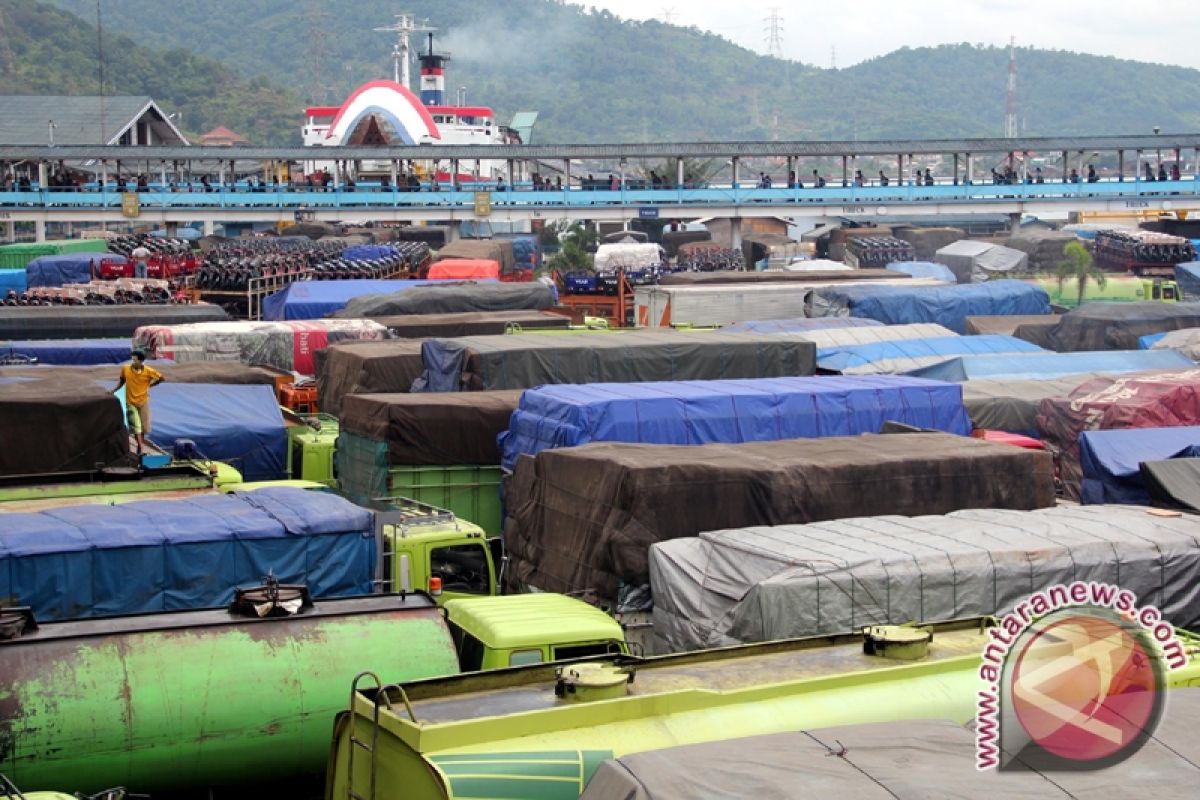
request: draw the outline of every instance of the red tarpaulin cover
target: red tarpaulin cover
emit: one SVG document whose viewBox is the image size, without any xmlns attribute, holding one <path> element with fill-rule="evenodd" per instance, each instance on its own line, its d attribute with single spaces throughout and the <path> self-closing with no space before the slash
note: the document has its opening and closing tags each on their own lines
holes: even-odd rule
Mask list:
<svg viewBox="0 0 1200 800">
<path fill-rule="evenodd" d="M 446 259 L 431 265 L 428 276 L 430 280 L 443 279 L 500 279 L 500 264 L 494 260 L 484 259 Z"/>
</svg>

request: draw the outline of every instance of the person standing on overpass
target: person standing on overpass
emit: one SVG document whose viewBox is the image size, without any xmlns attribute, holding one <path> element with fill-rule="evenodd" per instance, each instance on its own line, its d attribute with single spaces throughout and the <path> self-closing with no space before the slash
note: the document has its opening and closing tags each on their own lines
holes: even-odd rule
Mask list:
<svg viewBox="0 0 1200 800">
<path fill-rule="evenodd" d="M 122 366 L 117 386 L 111 391 L 115 395 L 123 385 L 126 389 L 126 416 L 129 429 L 135 436 L 137 443 L 137 454 L 141 454 L 145 447 L 145 437 L 150 431 L 149 389 L 163 382 L 165 378 L 162 374 L 152 367 L 145 365 L 145 351 L 136 348 L 131 354 L 131 363 Z"/>
</svg>

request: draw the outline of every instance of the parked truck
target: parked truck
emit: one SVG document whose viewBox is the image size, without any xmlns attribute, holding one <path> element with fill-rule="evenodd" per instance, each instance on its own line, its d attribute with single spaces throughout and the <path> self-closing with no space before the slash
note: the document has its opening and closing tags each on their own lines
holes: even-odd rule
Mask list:
<svg viewBox="0 0 1200 800">
<path fill-rule="evenodd" d="M 89 793 L 117 785 L 148 792 L 266 783 L 277 793 L 289 780 L 307 788 L 321 783 L 335 713 L 346 706 L 348 688 L 364 669 L 403 682 L 479 669 L 627 652 L 620 626 L 603 612 L 575 599 L 548 594 L 456 599 L 439 609 L 435 598 L 423 591 L 312 602 L 302 587 L 272 585 L 239 592 L 230 608 L 39 624 L 26 609 L 0 609 L 0 772 L 27 791 L 68 788 Z"/>
<path fill-rule="evenodd" d="M 925 626 L 874 626 L 853 634 L 822 636 L 646 658 L 625 656 L 572 664 L 530 666 L 493 675 L 466 675 L 406 683 L 388 672 L 379 673 L 387 688 L 359 685 L 351 694 L 351 708 L 337 716 L 325 800 L 372 796 L 378 800 L 440 800 L 473 797 L 577 799 L 599 765 L 607 759 L 680 745 L 839 725 L 938 718 L 965 724 L 975 714 L 981 654 L 988 640 L 987 621 L 975 619 Z M 1192 661 L 1169 675 L 1172 687 L 1200 685 L 1200 638 L 1179 633 Z M 372 742 L 369 752 L 355 743 Z"/>
</svg>

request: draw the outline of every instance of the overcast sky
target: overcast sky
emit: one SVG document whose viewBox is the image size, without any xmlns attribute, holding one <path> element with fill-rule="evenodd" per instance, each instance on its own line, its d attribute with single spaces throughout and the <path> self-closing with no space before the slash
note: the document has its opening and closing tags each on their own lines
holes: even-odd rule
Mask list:
<svg viewBox="0 0 1200 800">
<path fill-rule="evenodd" d="M 1200 6 L 1181 0 L 918 0 L 858 0 L 852 3 L 768 0 L 589 0 L 575 4 L 606 9 L 625 19 L 656 19 L 711 31 L 759 53 L 767 53 L 769 20 L 775 9 L 780 19 L 782 57 L 828 68 L 836 48 L 836 66 L 844 67 L 903 47 L 967 42 L 975 44 L 1007 45 L 1011 35 L 1019 46 L 1069 50 L 1136 60 L 1200 68 L 1200 49 L 1195 40 L 1200 31 Z"/>
</svg>

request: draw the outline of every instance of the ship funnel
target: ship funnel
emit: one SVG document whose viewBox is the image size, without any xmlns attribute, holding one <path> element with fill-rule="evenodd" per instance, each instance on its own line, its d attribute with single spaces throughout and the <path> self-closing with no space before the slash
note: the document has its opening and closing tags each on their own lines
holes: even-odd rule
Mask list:
<svg viewBox="0 0 1200 800">
<path fill-rule="evenodd" d="M 419 55 L 420 69 L 420 101 L 426 106 L 445 106 L 445 64 L 451 59 L 448 53 L 435 53 L 433 49 L 433 33 L 428 33 L 428 51 Z"/>
<path fill-rule="evenodd" d="M 592 663 L 588 662 L 561 667 L 557 671 L 555 690 L 556 696 L 567 702 L 588 702 L 615 699 L 625 696 L 634 678 L 634 673 L 620 668 L 611 663 Z"/>
<path fill-rule="evenodd" d="M 904 660 L 919 660 L 927 657 L 929 645 L 932 639 L 932 631 L 928 628 L 923 628 L 910 625 L 880 625 L 864 628 L 864 654 L 886 658 Z"/>
</svg>

